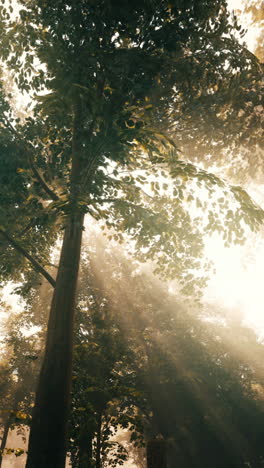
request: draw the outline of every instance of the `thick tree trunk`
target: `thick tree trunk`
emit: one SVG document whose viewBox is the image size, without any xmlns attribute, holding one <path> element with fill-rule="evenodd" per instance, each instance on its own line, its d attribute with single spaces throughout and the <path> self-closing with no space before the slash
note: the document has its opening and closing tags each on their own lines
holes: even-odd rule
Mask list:
<svg viewBox="0 0 264 468">
<path fill-rule="evenodd" d="M 162 439 L 154 438 L 156 439 L 152 439 L 147 442 L 147 468 L 166 468 L 166 442 Z"/>
<path fill-rule="evenodd" d="M 0 468 L 1 468 L 3 459 L 4 452 L 6 445 L 8 434 L 11 424 L 11 417 L 9 417 L 4 425 L 4 428 L 2 436 L 1 435 L 2 439 L 0 449 Z"/>
<path fill-rule="evenodd" d="M 67 423 L 69 414 L 72 368 L 72 355 L 75 299 L 81 249 L 81 244 L 84 216 L 79 207 L 78 202 L 81 188 L 80 183 L 83 167 L 82 142 L 83 120 L 81 103 L 77 96 L 76 105 L 74 109 L 72 148 L 72 163 L 70 185 L 69 214 L 67 218 L 57 277 L 52 302 L 48 326 L 46 347 L 44 359 L 37 388 L 35 406 L 32 419 L 26 468 L 64 468 L 65 464 L 67 444 Z"/>
<path fill-rule="evenodd" d="M 77 283 L 83 224 L 83 215 L 78 213 L 69 219 L 68 224 L 65 231 L 58 274 L 50 312 L 46 349 L 36 394 L 35 407 L 33 413 L 29 443 L 29 453 L 26 468 L 65 468 L 67 422 L 69 411 L 72 367 L 73 327 L 76 287 Z"/>
</svg>

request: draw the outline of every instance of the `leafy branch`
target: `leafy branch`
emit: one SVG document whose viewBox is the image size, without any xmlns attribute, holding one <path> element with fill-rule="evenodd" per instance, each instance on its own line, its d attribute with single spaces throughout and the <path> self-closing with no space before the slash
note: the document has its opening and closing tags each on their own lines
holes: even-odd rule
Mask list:
<svg viewBox="0 0 264 468">
<path fill-rule="evenodd" d="M 33 173 L 40 185 L 53 201 L 58 201 L 59 199 L 58 195 L 50 188 L 42 176 L 39 172 L 34 163 L 34 160 L 32 154 L 33 147 L 30 146 L 29 143 L 26 143 L 21 136 L 10 122 L 5 120 L 1 117 L 0 121 L 4 126 L 7 130 L 8 130 L 14 135 L 17 141 L 18 139 L 25 149 L 27 153 L 30 166 Z"/>
<path fill-rule="evenodd" d="M 55 287 L 56 283 L 54 279 L 51 276 L 37 260 L 30 254 L 11 236 L 2 228 L 0 228 L 0 233 L 8 242 L 8 243 L 27 259 L 32 265 L 37 272 L 42 274 L 53 287 Z"/>
</svg>

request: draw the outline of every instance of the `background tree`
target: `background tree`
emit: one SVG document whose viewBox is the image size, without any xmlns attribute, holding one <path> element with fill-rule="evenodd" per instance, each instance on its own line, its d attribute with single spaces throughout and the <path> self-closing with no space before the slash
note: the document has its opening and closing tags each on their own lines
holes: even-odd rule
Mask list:
<svg viewBox="0 0 264 468">
<path fill-rule="evenodd" d="M 21 435 L 25 443 L 27 436 L 27 428 L 29 427 L 33 402 L 34 402 L 34 387 L 39 369 L 38 357 L 40 353 L 37 334 L 26 337 L 23 333 L 23 326 L 25 323 L 25 318 L 22 314 L 16 313 L 10 313 L 5 326 L 5 337 L 3 341 L 2 361 L 5 365 L 4 371 L 1 375 L 3 379 L 1 386 L 1 423 L 3 427 L 0 458 L 0 465 L 1 467 L 4 455 L 14 453 L 17 457 L 23 454 L 24 450 L 18 447 L 6 447 L 9 431 L 15 429 L 17 434 Z"/>
<path fill-rule="evenodd" d="M 262 450 L 263 399 L 255 390 L 263 386 L 263 374 L 261 360 L 263 346 L 258 343 L 253 332 L 228 318 L 224 318 L 221 311 L 204 312 L 199 319 L 196 312 L 189 310 L 169 295 L 165 285 L 139 271 L 138 265 L 134 265 L 122 255 L 120 248 L 105 249 L 104 245 L 97 240 L 96 245 L 91 239 L 87 273 L 85 266 L 81 278 L 81 294 L 80 299 L 83 309 L 80 323 L 85 344 L 81 351 L 81 360 L 73 379 L 77 386 L 74 395 L 75 411 L 79 409 L 82 418 L 87 419 L 87 407 L 96 415 L 95 399 L 107 394 L 110 405 L 106 410 L 112 414 L 111 424 L 130 428 L 134 442 L 140 441 L 140 433 L 148 443 L 149 466 L 160 466 L 161 448 L 168 467 L 175 466 L 176 461 L 181 466 L 229 466 L 242 466 L 246 462 L 255 467 L 261 466 Z M 83 358 L 86 352 L 97 365 L 90 371 Z M 90 321 L 94 315 L 98 316 L 102 318 L 85 328 L 85 317 Z M 110 371 L 108 382 L 103 379 L 102 366 L 107 366 Z M 102 331 L 108 332 L 104 342 L 96 340 Z M 114 344 L 109 346 L 112 334 L 118 345 L 116 354 Z M 117 400 L 118 412 L 112 413 L 114 403 L 111 399 Z M 126 344 L 125 358 L 118 355 Z M 209 315 L 214 321 L 206 325 L 204 321 Z M 235 334 L 236 346 L 230 346 Z M 81 434 L 79 422 L 76 434 Z M 119 335 L 125 342 L 120 346 Z"/>
<path fill-rule="evenodd" d="M 151 274 L 151 268 L 134 261 L 113 240 L 109 243 L 99 235 L 97 226 L 91 233 L 83 253 L 84 259 L 80 276 L 76 322 L 71 418 L 70 422 L 69 445 L 73 466 L 92 466 L 103 467 L 105 462 L 115 466 L 125 459 L 127 446 L 112 439 L 117 427 L 130 428 L 132 443 L 139 445 L 144 441 L 148 448 L 149 460 L 158 460 L 156 451 L 162 452 L 168 466 L 175 466 L 175 460 L 180 466 L 211 467 L 213 462 L 216 466 L 242 466 L 246 461 L 256 468 L 261 467 L 263 428 L 263 367 L 262 362 L 263 346 L 257 342 L 254 333 L 240 325 L 239 316 L 236 320 L 224 316 L 222 311 L 209 309 L 197 312 L 197 305 L 190 304 L 189 309 L 168 292 L 168 284 L 163 283 Z M 38 363 L 40 351 L 39 334 L 31 338 L 37 345 L 37 353 L 34 345 L 29 354 L 27 340 L 19 330 L 34 324 L 45 324 L 41 311 L 45 311 L 45 296 L 43 306 L 37 310 L 37 302 L 33 302 L 20 316 L 16 315 L 16 323 L 9 323 L 11 334 L 9 341 L 19 351 L 15 361 L 12 356 L 10 363 L 15 370 L 26 366 L 26 372 L 20 372 L 22 386 L 32 395 L 29 375 L 32 365 Z M 16 423 L 28 422 L 22 419 Z M 27 411 L 23 405 L 23 415 Z"/>
</svg>

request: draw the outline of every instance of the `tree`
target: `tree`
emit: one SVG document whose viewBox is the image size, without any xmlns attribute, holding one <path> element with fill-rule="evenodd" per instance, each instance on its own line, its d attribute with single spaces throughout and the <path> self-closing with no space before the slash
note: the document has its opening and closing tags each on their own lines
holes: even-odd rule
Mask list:
<svg viewBox="0 0 264 468">
<path fill-rule="evenodd" d="M 13 448 L 5 447 L 10 429 L 15 429 L 26 441 L 26 435 L 25 428 L 29 427 L 33 400 L 34 402 L 34 386 L 39 368 L 38 361 L 39 353 L 37 337 L 33 335 L 28 337 L 23 336 L 22 329 L 25 322 L 25 317 L 18 313 L 10 313 L 7 321 L 5 325 L 5 337 L 3 341 L 2 361 L 3 373 L 1 372 L 3 383 L 1 380 L 1 425 L 3 425 L 2 441 L 0 451 L 0 467 L 3 460 L 3 455 L 15 453 L 16 457 L 22 455 L 25 451 L 17 447 Z"/>
<path fill-rule="evenodd" d="M 238 64 L 235 72 L 230 68 L 231 78 L 228 82 L 226 90 L 232 100 L 232 104 L 223 108 L 221 100 L 223 82 L 219 84 L 219 88 L 212 97 L 207 95 L 207 99 L 212 99 L 220 110 L 213 115 L 206 112 L 207 103 L 205 98 L 202 94 L 198 99 L 204 102 L 204 113 L 202 103 L 194 108 L 189 121 L 189 133 L 196 134 L 196 138 L 189 139 L 187 134 L 181 125 L 182 115 L 172 117 L 176 123 L 173 127 L 173 131 L 178 136 L 177 141 L 181 142 L 180 148 L 191 161 L 202 161 L 204 167 L 209 167 L 215 164 L 222 176 L 244 186 L 251 181 L 262 183 L 263 179 L 263 110 L 264 106 L 263 95 L 263 3 L 252 0 L 242 0 L 242 9 L 232 13 L 233 20 L 241 34 L 241 43 L 246 32 L 239 23 L 240 14 L 245 15 L 249 30 L 252 26 L 258 29 L 256 47 L 254 53 L 259 59 L 255 64 L 259 72 L 248 66 L 253 55 L 249 50 L 245 54 L 245 62 Z M 204 126 L 212 129 L 209 138 L 199 139 Z M 200 123 L 196 128 L 194 115 L 196 112 L 200 113 Z M 240 55 L 241 45 L 237 43 L 237 53 Z M 212 149 L 211 145 L 211 139 L 218 143 Z M 216 137 L 214 128 L 218 128 Z M 229 38 L 225 38 L 227 42 L 223 47 L 227 45 Z M 176 133 L 180 127 L 181 134 Z"/>
<path fill-rule="evenodd" d="M 91 271 L 86 271 L 86 279 L 81 281 L 82 285 L 78 299 L 83 308 L 79 307 L 76 321 L 77 329 L 75 335 L 75 341 L 73 371 L 72 405 L 70 422 L 69 445 L 73 467 L 90 466 L 102 467 L 104 458 L 110 463 L 110 452 L 114 455 L 110 466 L 115 466 L 120 461 L 126 459 L 126 452 L 119 443 L 114 447 L 114 443 L 110 444 L 109 439 L 115 431 L 118 423 L 118 416 L 120 412 L 118 400 L 124 396 L 125 380 L 123 374 L 131 358 L 121 332 L 115 325 L 114 320 L 109 317 L 109 308 L 104 297 L 97 287 L 91 287 Z"/>
<path fill-rule="evenodd" d="M 168 293 L 167 286 L 149 273 L 145 274 L 139 269 L 139 263 L 132 260 L 113 240 L 108 245 L 96 229 L 92 232 L 84 250 L 84 260 L 80 276 L 75 336 L 75 355 L 73 371 L 72 406 L 70 424 L 69 445 L 73 466 L 103 466 L 104 461 L 114 467 L 125 458 L 125 451 L 109 449 L 123 447 L 119 444 L 111 445 L 109 439 L 117 426 L 131 429 L 132 443 L 137 443 L 144 438 L 148 448 L 149 466 L 160 466 L 160 457 L 166 458 L 168 466 L 192 465 L 198 468 L 208 466 L 240 466 L 247 461 L 257 468 L 263 454 L 263 396 L 259 398 L 256 390 L 261 390 L 263 383 L 262 361 L 263 345 L 258 344 L 253 332 L 241 326 L 237 320 L 225 319 L 219 310 L 204 311 L 204 318 L 197 317 L 196 305 L 186 308 Z M 17 343 L 15 335 L 32 317 L 36 303 L 18 318 L 15 325 L 9 324 L 14 336 L 8 342 Z M 19 353 L 17 360 L 23 367 L 32 360 L 23 353 Z M 205 325 L 204 319 L 217 318 L 222 319 Z M 21 344 L 25 350 L 25 339 L 20 333 Z"/>
<path fill-rule="evenodd" d="M 87 260 L 80 277 L 80 329 L 76 335 L 82 344 L 77 350 L 79 356 L 74 372 L 74 405 L 78 423 L 74 433 L 77 441 L 80 434 L 86 435 L 84 447 L 89 447 L 88 441 L 87 416 L 95 419 L 98 412 L 96 407 L 107 394 L 109 408 L 105 407 L 105 415 L 110 412 L 112 426 L 131 427 L 133 442 L 138 442 L 140 433 L 146 441 L 149 462 L 148 466 L 160 467 L 167 460 L 168 466 L 174 467 L 176 462 L 181 466 L 209 467 L 214 466 L 241 466 L 248 462 L 254 467 L 261 466 L 263 451 L 261 442 L 263 435 L 263 398 L 259 398 L 255 389 L 263 384 L 263 373 L 261 369 L 263 346 L 257 342 L 255 334 L 230 317 L 223 320 L 222 311 L 215 310 L 204 311 L 202 319 L 197 317 L 196 306 L 192 305 L 190 310 L 168 293 L 167 286 L 149 274 L 145 275 L 133 261 L 112 241 L 110 247 L 90 233 L 89 249 L 85 254 Z M 89 423 L 88 427 L 96 433 L 96 425 Z M 215 320 L 206 326 L 204 320 L 209 318 Z M 117 399 L 118 411 L 112 412 Z M 236 336 L 235 345 L 230 345 Z"/>
<path fill-rule="evenodd" d="M 108 441 L 114 434 L 121 419 L 122 411 L 120 407 L 120 400 L 124 399 L 126 379 L 122 376 L 128 366 L 125 358 L 128 357 L 128 352 L 122 344 L 119 330 L 109 323 L 106 317 L 102 320 L 102 309 L 94 313 L 89 314 L 90 319 L 96 323 L 84 328 L 84 324 L 88 317 L 82 322 L 83 334 L 79 334 L 77 344 L 75 348 L 75 356 L 73 370 L 72 408 L 70 421 L 69 448 L 73 467 L 88 466 L 104 467 L 104 461 L 112 466 L 116 466 L 127 458 L 127 453 L 121 444 Z"/>
<path fill-rule="evenodd" d="M 177 149 L 173 140 L 161 130 L 162 124 L 180 97 L 180 113 L 196 106 L 196 95 L 205 89 L 206 101 L 213 116 L 216 109 L 214 99 L 210 100 L 215 85 L 232 79 L 232 71 L 240 60 L 242 67 L 246 62 L 252 78 L 259 73 L 254 57 L 248 64 L 248 56 L 242 48 L 235 47 L 236 62 L 231 60 L 235 42 L 231 35 L 229 43 L 224 38 L 233 29 L 228 21 L 225 1 L 218 1 L 194 2 L 182 3 L 175 0 L 171 3 L 154 1 L 137 2 L 103 1 L 95 4 L 92 0 L 74 2 L 21 0 L 20 20 L 13 24 L 5 6 L 1 6 L 1 56 L 16 74 L 17 83 L 21 90 L 46 92 L 38 95 L 33 115 L 25 124 L 15 122 L 4 100 L 2 123 L 3 146 L 14 147 L 12 174 L 19 172 L 22 194 L 17 201 L 17 190 L 12 201 L 12 235 L 8 232 L 4 208 L 1 218 L 1 235 L 12 255 L 18 252 L 55 287 L 49 319 L 46 350 L 38 386 L 31 428 L 27 467 L 63 467 L 65 463 L 67 423 L 70 391 L 75 293 L 78 273 L 84 217 L 87 212 L 96 218 L 104 218 L 108 224 L 121 227 L 117 216 L 122 214 L 123 229 L 141 236 L 143 246 L 146 241 L 146 229 L 151 233 L 150 238 L 155 238 L 157 225 L 162 233 L 168 229 L 168 238 L 173 237 L 168 220 L 164 228 L 157 212 L 150 212 L 132 170 L 150 170 L 154 164 L 164 164 L 170 169 L 193 178 L 209 179 L 204 173 L 195 170 L 192 165 L 181 166 L 176 157 Z M 62 247 L 56 282 L 44 267 L 59 228 L 64 230 Z M 249 202 L 242 201 L 242 211 L 257 224 L 262 218 L 261 212 Z M 22 236 L 16 224 L 16 213 L 23 222 L 22 239 L 29 251 L 15 239 L 14 234 Z M 15 262 L 6 264 L 11 268 L 23 266 L 15 254 Z M 189 77 L 194 71 L 197 83 L 195 90 Z M 225 107 L 227 101 L 220 96 L 220 107 Z M 226 59 L 231 65 L 225 76 Z M 172 248 L 169 240 L 167 244 L 168 257 Z M 149 220 L 156 221 L 155 233 Z M 128 171 L 130 175 L 122 176 L 122 170 Z M 217 181 L 212 177 L 208 180 L 213 184 Z M 13 174 L 8 183 L 14 184 Z M 193 116 L 200 119 L 200 111 Z M 179 190 L 178 201 L 183 196 Z M 20 58 L 25 52 L 23 64 Z M 234 193 L 239 199 L 239 190 Z"/>
</svg>

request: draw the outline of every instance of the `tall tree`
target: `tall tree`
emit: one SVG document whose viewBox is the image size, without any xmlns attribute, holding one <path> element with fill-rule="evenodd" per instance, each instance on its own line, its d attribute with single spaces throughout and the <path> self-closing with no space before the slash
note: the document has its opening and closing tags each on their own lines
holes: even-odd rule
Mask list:
<svg viewBox="0 0 264 468">
<path fill-rule="evenodd" d="M 226 104 L 226 93 L 215 96 L 214 90 L 232 79 L 232 70 L 246 65 L 252 79 L 258 72 L 257 63 L 235 44 L 227 14 L 225 1 L 182 2 L 177 0 L 133 2 L 114 0 L 96 2 L 92 0 L 72 1 L 22 0 L 18 22 L 11 22 L 6 6 L 1 6 L 1 56 L 14 71 L 19 89 L 29 91 L 41 91 L 33 114 L 24 125 L 14 120 L 4 100 L 1 120 L 2 148 L 15 147 L 12 162 L 5 152 L 2 163 L 10 162 L 13 167 L 12 180 L 8 179 L 7 184 L 15 184 L 14 170 L 20 175 L 21 195 L 14 189 L 14 197 L 11 201 L 12 233 L 8 232 L 4 209 L 1 215 L 1 235 L 12 254 L 17 252 L 51 283 L 54 289 L 48 326 L 46 350 L 38 386 L 30 436 L 27 467 L 61 467 L 65 465 L 67 421 L 69 408 L 75 295 L 80 257 L 84 216 L 87 212 L 96 218 L 106 218 L 108 223 L 131 232 L 141 236 L 141 246 L 147 242 L 146 229 L 155 240 L 159 232 L 168 238 L 164 259 L 172 254 L 174 240 L 175 249 L 179 248 L 180 242 L 173 233 L 169 221 L 159 217 L 155 209 L 151 211 L 145 201 L 148 196 L 141 191 L 133 171 L 151 169 L 155 164 L 168 166 L 173 174 L 209 181 L 213 184 L 218 182 L 192 166 L 179 164 L 175 142 L 162 130 L 163 123 L 167 126 L 169 112 L 176 109 L 187 118 L 186 128 L 190 114 L 199 123 L 202 113 L 191 111 L 197 106 L 204 112 L 204 101 L 195 99 L 200 92 L 204 92 L 208 115 L 214 115 L 220 108 L 210 96 L 219 98 L 217 102 L 224 111 Z M 56 282 L 44 267 L 58 228 L 64 230 L 62 247 Z M 263 218 L 261 212 L 242 196 L 242 212 L 256 224 Z M 27 221 L 20 232 L 16 225 L 16 213 L 23 214 L 19 220 Z M 16 256 L 11 269 L 21 267 Z M 178 189 L 176 197 L 181 205 L 182 191 Z M 206 124 L 198 130 L 208 134 Z M 9 201 L 3 192 L 4 203 L 8 205 Z M 157 247 L 149 255 L 154 256 L 157 252 Z M 189 240 L 184 239 L 183 244 L 188 246 Z M 155 195 L 158 186 L 153 186 Z M 239 190 L 234 195 L 239 199 Z M 22 243 L 16 239 L 22 237 Z"/>
</svg>

